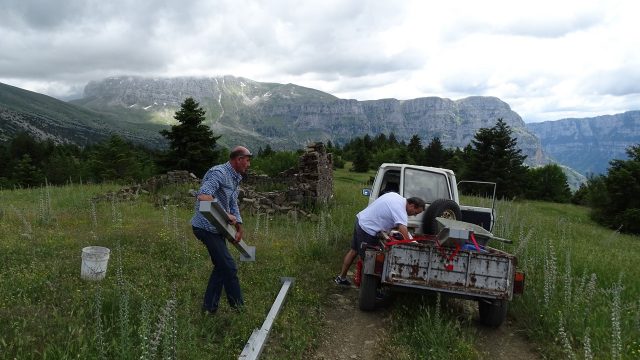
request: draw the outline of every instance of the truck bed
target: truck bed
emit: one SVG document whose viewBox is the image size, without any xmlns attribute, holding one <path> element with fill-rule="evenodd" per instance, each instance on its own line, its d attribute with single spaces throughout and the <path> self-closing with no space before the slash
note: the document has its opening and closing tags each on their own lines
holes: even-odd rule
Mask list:
<svg viewBox="0 0 640 360">
<path fill-rule="evenodd" d="M 486 246 L 487 252 L 481 252 L 461 250 L 453 256 L 455 249 L 436 246 L 434 242 L 427 243 L 413 243 L 396 245 L 389 248 L 385 258 L 384 268 L 381 279 L 382 284 L 397 287 L 404 287 L 445 292 L 463 297 L 511 300 L 513 295 L 513 282 L 516 265 L 516 258 L 512 255 Z"/>
</svg>

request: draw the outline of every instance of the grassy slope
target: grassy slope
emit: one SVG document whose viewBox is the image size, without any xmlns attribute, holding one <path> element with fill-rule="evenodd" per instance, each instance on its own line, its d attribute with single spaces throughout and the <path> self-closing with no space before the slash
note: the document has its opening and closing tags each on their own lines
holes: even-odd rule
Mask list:
<svg viewBox="0 0 640 360">
<path fill-rule="evenodd" d="M 317 222 L 303 221 L 284 216 L 267 219 L 264 215 L 245 215 L 247 243 L 257 246 L 257 263 L 239 263 L 240 277 L 247 305 L 245 313 L 233 314 L 224 303 L 215 318 L 200 315 L 201 298 L 211 266 L 203 246 L 192 236 L 188 222 L 192 208 L 156 208 L 146 201 L 121 203 L 99 202 L 95 212 L 96 226 L 92 220 L 91 196 L 116 188 L 112 186 L 70 186 L 45 190 L 0 191 L 0 297 L 0 352 L 11 358 L 71 357 L 92 358 L 104 353 L 108 359 L 117 356 L 128 358 L 140 357 L 143 347 L 139 335 L 145 326 L 155 333 L 166 301 L 175 300 L 178 306 L 168 322 L 176 318 L 177 346 L 177 358 L 237 358 L 253 329 L 260 327 L 280 288 L 280 276 L 296 277 L 296 282 L 287 299 L 285 311 L 281 312 L 271 338 L 272 345 L 263 353 L 266 358 L 301 357 L 312 349 L 319 330 L 323 294 L 330 285 L 350 236 L 353 215 L 367 200 L 337 184 L 339 206 L 322 212 Z M 107 278 L 99 283 L 84 282 L 79 277 L 81 248 L 89 245 L 102 245 L 112 249 Z M 100 303 L 102 331 L 96 330 L 96 303 Z M 150 309 L 149 321 L 144 320 L 145 307 Z M 100 346 L 98 332 L 104 340 Z"/>
<path fill-rule="evenodd" d="M 62 137 L 71 136 L 71 140 L 79 141 L 73 134 L 79 133 L 83 136 L 94 137 L 88 139 L 88 143 L 98 141 L 110 134 L 117 134 L 130 140 L 155 148 L 164 146 L 164 141 L 158 132 L 166 127 L 140 120 L 141 119 L 150 116 L 141 111 L 134 116 L 130 115 L 132 111 L 124 111 L 112 114 L 93 110 L 56 99 L 48 96 L 0 83 L 0 106 L 24 115 L 40 119 L 40 123 L 32 124 L 36 127 L 40 127 L 44 132 L 52 130 L 46 126 L 49 121 L 61 128 L 64 133 L 54 134 Z M 131 123 L 136 120 L 142 122 L 137 124 Z"/>
<path fill-rule="evenodd" d="M 349 244 L 354 214 L 367 204 L 359 191 L 371 174 L 355 174 L 340 170 L 335 176 L 335 203 L 314 222 L 280 216 L 271 218 L 245 214 L 246 243 L 257 246 L 257 263 L 239 263 L 240 278 L 248 308 L 241 314 L 233 314 L 224 303 L 216 317 L 204 317 L 199 312 L 200 300 L 211 267 L 204 249 L 191 234 L 188 222 L 192 212 L 190 208 L 155 208 L 145 200 L 123 203 L 100 202 L 96 207 L 94 226 L 89 198 L 117 187 L 113 186 L 71 186 L 42 190 L 0 191 L 0 352 L 8 358 L 76 357 L 139 358 L 145 349 L 153 351 L 154 341 L 139 339 L 148 327 L 148 338 L 160 340 L 156 353 L 170 352 L 174 342 L 177 358 L 237 358 L 253 329 L 259 328 L 279 290 L 281 275 L 297 279 L 277 320 L 263 357 L 267 359 L 304 358 L 314 349 L 320 330 L 325 294 Z M 514 300 L 509 312 L 548 358 L 566 357 L 568 350 L 583 358 L 585 334 L 589 337 L 591 352 L 599 358 L 610 358 L 620 333 L 619 352 L 624 359 L 640 354 L 637 341 L 640 337 L 639 268 L 634 266 L 640 246 L 637 237 L 616 234 L 590 223 L 585 208 L 537 202 L 500 203 L 497 235 L 513 239 L 516 244 L 503 246 L 506 250 L 517 253 L 528 278 L 525 295 Z M 393 338 L 385 345 L 387 358 L 472 358 L 478 356 L 473 349 L 473 325 L 471 319 L 458 319 L 454 310 L 436 310 L 434 297 L 400 296 L 394 308 Z M 97 284 L 79 280 L 81 247 L 100 244 L 112 249 L 107 278 Z M 623 288 L 619 298 L 612 289 L 620 277 Z M 587 283 L 593 272 L 597 279 L 592 291 Z M 562 340 L 560 329 L 561 319 L 568 342 Z M 101 329 L 96 327 L 96 311 L 99 307 Z M 164 318 L 167 331 L 158 330 Z M 175 312 L 166 302 L 175 301 Z M 177 340 L 170 340 L 173 329 Z"/>
</svg>

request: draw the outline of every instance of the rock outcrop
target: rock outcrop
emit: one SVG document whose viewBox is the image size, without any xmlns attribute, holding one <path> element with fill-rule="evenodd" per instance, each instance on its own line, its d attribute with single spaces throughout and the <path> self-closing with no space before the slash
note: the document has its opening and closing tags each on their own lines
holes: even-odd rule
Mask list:
<svg viewBox="0 0 640 360">
<path fill-rule="evenodd" d="M 625 150 L 630 146 L 640 144 L 640 111 L 631 111 L 620 114 L 601 116 L 589 118 L 573 119 L 567 119 L 527 124 L 528 128 L 532 130 L 540 139 L 544 150 L 554 159 L 584 174 L 601 174 L 606 172 L 610 159 L 627 159 Z"/>
</svg>

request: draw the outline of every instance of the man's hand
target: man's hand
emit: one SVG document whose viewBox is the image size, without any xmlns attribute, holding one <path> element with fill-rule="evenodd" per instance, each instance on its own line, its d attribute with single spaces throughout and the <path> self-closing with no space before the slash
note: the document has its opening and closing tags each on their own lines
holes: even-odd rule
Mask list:
<svg viewBox="0 0 640 360">
<path fill-rule="evenodd" d="M 242 224 L 236 223 L 236 232 L 237 230 L 235 237 L 235 243 L 239 243 L 243 236 L 243 229 L 241 225 Z"/>
<path fill-rule="evenodd" d="M 213 201 L 214 199 L 215 198 L 211 195 L 205 194 L 198 194 L 197 197 L 198 200 L 201 201 Z"/>
<path fill-rule="evenodd" d="M 397 229 L 402 235 L 405 240 L 410 239 L 412 238 L 408 231 L 408 230 L 407 226 L 399 224 L 397 227 Z"/>
<path fill-rule="evenodd" d="M 237 223 L 237 219 L 234 215 L 230 214 L 228 214 L 228 223 L 231 225 L 235 225 Z"/>
</svg>

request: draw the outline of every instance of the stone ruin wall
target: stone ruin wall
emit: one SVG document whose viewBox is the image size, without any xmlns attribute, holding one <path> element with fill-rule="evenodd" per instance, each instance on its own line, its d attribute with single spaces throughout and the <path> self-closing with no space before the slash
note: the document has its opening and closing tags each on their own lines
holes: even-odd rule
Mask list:
<svg viewBox="0 0 640 360">
<path fill-rule="evenodd" d="M 303 210 L 308 206 L 313 206 L 325 204 L 333 197 L 333 167 L 332 154 L 326 152 L 326 148 L 323 143 L 313 143 L 306 147 L 304 154 L 299 157 L 298 166 L 287 170 L 276 177 L 258 176 L 250 176 L 240 184 L 239 203 L 241 210 L 256 214 L 293 213 L 297 216 L 314 217 L 309 211 Z M 199 188 L 201 180 L 187 171 L 171 171 L 166 174 L 155 176 L 143 183 L 125 187 L 116 192 L 111 192 L 94 197 L 93 201 L 131 201 L 136 199 L 142 194 L 156 194 L 159 189 L 168 185 L 191 184 L 195 189 Z M 156 199 L 156 204 L 161 206 L 174 204 L 193 208 L 194 200 L 191 190 L 189 193 L 178 193 L 171 195 L 165 195 Z M 286 188 L 285 190 L 262 192 L 256 191 L 257 186 L 264 185 L 276 185 Z"/>
<path fill-rule="evenodd" d="M 288 169 L 276 177 L 256 176 L 251 176 L 241 184 L 240 205 L 242 210 L 254 213 L 286 213 L 295 212 L 303 216 L 312 217 L 313 215 L 301 208 L 325 204 L 333 197 L 333 164 L 332 155 L 326 152 L 326 148 L 323 143 L 313 143 L 306 147 L 304 154 L 300 156 L 297 168 Z M 263 192 L 255 191 L 255 188 L 267 184 L 286 186 L 286 190 Z"/>
</svg>

